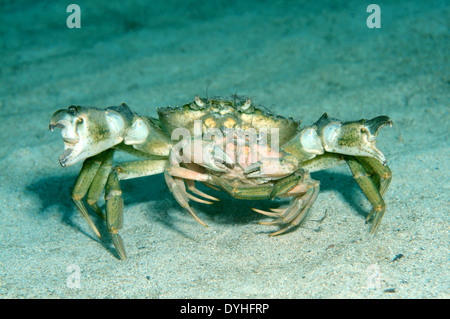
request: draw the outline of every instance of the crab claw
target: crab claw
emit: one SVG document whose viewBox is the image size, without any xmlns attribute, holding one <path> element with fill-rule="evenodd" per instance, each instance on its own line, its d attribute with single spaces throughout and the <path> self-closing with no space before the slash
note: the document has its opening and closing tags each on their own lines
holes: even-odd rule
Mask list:
<svg viewBox="0 0 450 319">
<path fill-rule="evenodd" d="M 112 107 L 105 109 L 100 109 L 89 107 L 71 106 L 67 109 L 62 109 L 55 112 L 50 119 L 49 129 L 53 131 L 55 127 L 60 128 L 65 150 L 60 156 L 59 159 L 61 166 L 69 166 L 87 158 L 98 154 L 122 142 L 126 122 L 120 111 L 120 107 Z M 125 104 L 121 106 L 127 108 Z"/>
<path fill-rule="evenodd" d="M 323 148 L 328 152 L 359 156 L 365 156 L 375 158 L 385 165 L 387 161 L 385 156 L 381 151 L 377 149 L 375 143 L 378 132 L 383 126 L 388 125 L 392 126 L 392 120 L 386 116 L 379 116 L 369 120 L 362 119 L 358 121 L 344 122 L 343 123 L 333 119 L 329 119 L 325 113 L 316 124 L 318 133 L 322 140 Z"/>
<path fill-rule="evenodd" d="M 215 142 L 211 142 L 209 143 L 204 143 L 203 148 L 203 155 L 202 160 L 205 162 L 202 165 L 214 171 L 221 172 L 225 172 L 228 168 L 232 167 L 235 163 L 234 161 L 227 152 L 223 150 L 223 148 L 215 144 Z"/>
</svg>

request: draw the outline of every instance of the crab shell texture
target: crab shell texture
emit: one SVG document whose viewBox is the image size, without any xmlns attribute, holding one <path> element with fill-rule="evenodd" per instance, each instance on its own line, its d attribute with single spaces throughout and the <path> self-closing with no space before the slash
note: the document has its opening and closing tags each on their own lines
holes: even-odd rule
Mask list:
<svg viewBox="0 0 450 319">
<path fill-rule="evenodd" d="M 201 100 L 197 95 L 194 101 L 177 108 L 166 107 L 158 110 L 158 114 L 163 130 L 170 135 L 174 129 L 182 127 L 188 129 L 193 135 L 195 121 L 201 120 L 203 125 L 202 128 L 204 133 L 207 129 L 220 128 L 238 128 L 244 130 L 255 129 L 259 131 L 272 128 L 277 128 L 280 132 L 280 143 L 284 143 L 293 137 L 299 131 L 300 121 L 296 121 L 292 118 L 287 119 L 279 115 L 275 115 L 262 106 L 254 104 L 248 99 L 237 96 L 226 98 L 219 97 Z M 270 130 L 268 138 L 270 141 Z"/>
<path fill-rule="evenodd" d="M 68 166 L 84 160 L 80 175 L 71 194 L 77 208 L 98 236 L 100 235 L 85 206 L 83 200 L 104 220 L 120 259 L 126 258 L 123 241 L 118 232 L 122 227 L 123 203 L 119 181 L 121 180 L 162 173 L 169 188 L 178 203 L 200 223 L 205 225 L 189 205 L 190 200 L 210 204 L 218 199 L 203 192 L 195 187 L 196 181 L 240 199 L 270 199 L 283 197 L 292 199 L 287 205 L 267 211 L 253 210 L 274 219 L 260 224 L 283 226 L 280 230 L 270 235 L 279 235 L 297 227 L 304 219 L 319 193 L 319 182 L 312 179 L 308 173 L 347 163 L 355 179 L 371 203 L 373 208 L 367 218 L 373 220 L 371 232 L 375 233 L 385 212 L 384 196 L 392 177 L 385 155 L 375 145 L 377 134 L 384 125 L 392 125 L 391 119 L 385 116 L 346 122 L 331 118 L 325 113 L 317 122 L 310 126 L 300 127 L 301 121 L 274 114 L 247 98 L 235 95 L 227 98 L 218 97 L 203 99 L 198 96 L 191 102 L 179 107 L 162 107 L 157 109 L 158 119 L 134 113 L 125 103 L 103 109 L 92 107 L 73 106 L 56 111 L 50 119 L 49 129 L 60 128 L 65 148 L 59 159 L 61 166 Z M 137 156 L 139 160 L 113 164 L 113 155 L 117 150 Z M 196 151 L 196 145 L 200 145 L 208 151 L 201 153 L 200 160 L 185 150 L 189 147 Z M 259 141 L 262 136 L 270 147 L 268 153 L 248 141 Z M 96 204 L 103 192 L 106 200 L 105 212 Z M 220 132 L 225 138 L 204 139 L 212 131 Z M 238 162 L 235 154 L 247 156 L 243 162 Z M 240 153 L 236 146 L 240 143 L 245 147 Z M 179 141 L 180 135 L 189 135 L 188 139 Z M 249 156 L 253 149 L 255 157 Z"/>
</svg>

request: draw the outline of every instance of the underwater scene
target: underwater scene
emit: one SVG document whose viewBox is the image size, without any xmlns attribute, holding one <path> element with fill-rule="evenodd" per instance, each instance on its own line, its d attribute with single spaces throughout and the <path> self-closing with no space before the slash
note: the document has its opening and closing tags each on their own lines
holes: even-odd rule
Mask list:
<svg viewBox="0 0 450 319">
<path fill-rule="evenodd" d="M 448 1 L 281 1 L 231 0 L 35 1 L 0 1 L 0 141 L 0 298 L 276 299 L 362 299 L 450 298 L 450 179 L 450 42 Z"/>
</svg>

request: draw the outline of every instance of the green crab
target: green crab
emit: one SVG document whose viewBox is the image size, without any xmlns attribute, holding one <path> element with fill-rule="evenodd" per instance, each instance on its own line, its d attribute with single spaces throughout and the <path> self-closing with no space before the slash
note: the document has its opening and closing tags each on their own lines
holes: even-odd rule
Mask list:
<svg viewBox="0 0 450 319">
<path fill-rule="evenodd" d="M 179 107 L 165 107 L 157 109 L 158 119 L 134 113 L 126 104 L 104 108 L 74 106 L 56 111 L 50 119 L 49 129 L 60 128 L 65 148 L 58 160 L 63 167 L 84 161 L 72 193 L 73 202 L 95 233 L 100 237 L 99 231 L 89 216 L 84 201 L 106 222 L 107 229 L 120 259 L 126 259 L 125 245 L 118 231 L 122 228 L 123 202 L 119 181 L 162 173 L 169 188 L 177 202 L 199 223 L 206 226 L 190 206 L 189 201 L 211 204 L 218 199 L 196 188 L 196 181 L 217 190 L 221 190 L 238 199 L 259 200 L 285 197 L 291 199 L 288 205 L 268 210 L 252 209 L 273 219 L 260 224 L 280 226 L 271 236 L 283 234 L 299 225 L 306 217 L 319 193 L 319 182 L 312 179 L 309 173 L 347 163 L 354 177 L 373 207 L 367 218 L 373 221 L 369 232 L 374 233 L 378 228 L 385 212 L 385 203 L 383 197 L 393 177 L 385 156 L 375 145 L 377 134 L 383 126 L 393 124 L 388 116 L 379 116 L 372 119 L 344 122 L 331 118 L 325 113 L 317 122 L 310 126 L 300 127 L 300 121 L 273 114 L 262 106 L 254 104 L 250 99 L 234 95 L 228 98 L 202 98 L 198 96 L 191 102 Z M 136 160 L 113 165 L 113 156 L 116 151 L 126 152 L 136 156 Z M 105 201 L 105 214 L 97 204 L 103 193 Z"/>
</svg>

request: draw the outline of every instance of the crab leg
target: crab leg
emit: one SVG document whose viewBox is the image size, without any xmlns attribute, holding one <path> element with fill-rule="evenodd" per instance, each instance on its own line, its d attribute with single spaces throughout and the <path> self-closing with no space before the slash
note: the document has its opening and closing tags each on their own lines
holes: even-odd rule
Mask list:
<svg viewBox="0 0 450 319">
<path fill-rule="evenodd" d="M 286 193 L 287 197 L 298 190 L 301 190 L 301 194 L 298 194 L 286 208 L 282 209 L 271 209 L 272 212 L 267 212 L 255 209 L 252 209 L 255 211 L 271 217 L 279 217 L 271 222 L 260 222 L 260 224 L 267 225 L 287 225 L 287 226 L 269 235 L 272 236 L 276 236 L 284 233 L 300 224 L 308 214 L 319 193 L 319 182 L 312 180 L 311 179 L 306 187 L 306 193 L 303 193 L 305 187 L 302 182 L 298 184 L 299 187 L 296 186 L 292 188 L 292 193 Z"/>
<path fill-rule="evenodd" d="M 150 159 L 152 160 L 145 160 L 133 161 L 120 164 L 116 166 L 117 171 L 119 180 L 123 180 L 153 175 L 162 173 L 169 165 L 169 161 L 164 159 L 156 160 Z"/>
<path fill-rule="evenodd" d="M 189 213 L 197 222 L 206 227 L 208 226 L 198 217 L 194 211 L 189 205 L 189 197 L 186 191 L 183 179 L 178 177 L 172 177 L 166 168 L 164 173 L 165 181 L 177 202 L 185 209 L 186 209 Z"/>
<path fill-rule="evenodd" d="M 171 176 L 178 177 L 193 180 L 199 181 L 206 182 L 210 180 L 209 175 L 207 174 L 200 173 L 190 169 L 185 168 L 178 166 L 173 166 L 168 168 L 167 167 L 167 171 Z"/>
<path fill-rule="evenodd" d="M 113 152 L 111 151 L 107 154 L 105 154 L 105 158 L 97 172 L 89 188 L 87 195 L 87 202 L 92 209 L 103 219 L 105 220 L 105 216 L 101 209 L 98 207 L 97 203 L 105 188 L 109 176 L 113 168 L 112 166 L 113 160 Z M 133 161 L 120 164 L 115 167 L 117 171 L 119 180 L 141 177 L 142 176 L 148 176 L 160 173 L 167 167 L 168 161 L 166 160 L 141 160 L 139 161 Z"/>
<path fill-rule="evenodd" d="M 122 193 L 120 188 L 118 176 L 116 171 L 114 169 L 109 176 L 106 186 L 105 190 L 106 210 L 106 222 L 107 228 L 120 259 L 126 259 L 126 254 L 122 238 L 117 232 L 122 228 L 123 214 L 123 199 L 121 195 Z"/>
<path fill-rule="evenodd" d="M 340 165 L 345 164 L 345 156 L 341 154 L 333 153 L 326 153 L 317 156 L 312 159 L 302 162 L 301 165 L 302 169 L 310 173 L 323 170 Z"/>
<path fill-rule="evenodd" d="M 191 199 L 198 202 L 208 204 L 212 204 L 211 202 L 200 199 L 186 192 L 185 188 L 184 183 L 185 182 L 189 190 L 198 195 L 215 201 L 219 201 L 220 200 L 202 192 L 195 187 L 195 181 L 206 182 L 210 180 L 210 178 L 208 174 L 201 173 L 194 170 L 178 166 L 173 166 L 166 169 L 166 172 L 171 176 L 175 178 L 174 180 L 180 186 L 179 190 L 183 192 Z"/>
<path fill-rule="evenodd" d="M 383 164 L 377 165 L 375 160 L 364 158 L 347 157 L 347 162 L 355 179 L 374 208 L 368 216 L 367 220 L 371 219 L 373 215 L 373 220 L 370 232 L 371 234 L 375 233 L 380 224 L 385 212 L 385 203 L 383 197 L 382 197 L 386 191 L 392 178 L 392 174 L 389 168 Z"/>
<path fill-rule="evenodd" d="M 188 163 L 186 168 L 179 166 L 173 166 L 167 169 L 168 173 L 173 176 L 183 178 L 188 188 L 191 192 L 196 194 L 202 197 L 215 201 L 219 201 L 219 199 L 215 197 L 209 195 L 199 190 L 195 186 L 195 181 L 201 182 L 214 189 L 212 185 L 207 182 L 211 180 L 210 175 L 199 171 L 203 171 L 203 168 L 197 165 L 192 165 Z M 202 202 L 201 200 L 192 196 L 192 199 Z M 211 204 L 211 202 L 207 202 L 205 203 Z"/>
<path fill-rule="evenodd" d="M 189 190 L 194 193 L 205 198 L 216 201 L 220 201 L 218 198 L 211 196 L 199 190 L 195 187 L 195 181 L 187 179 L 186 178 L 185 182 Z M 212 202 L 207 202 L 210 203 Z"/>
<path fill-rule="evenodd" d="M 390 169 L 387 165 L 384 165 L 377 160 L 372 158 L 364 157 L 358 157 L 358 159 L 364 166 L 368 170 L 373 173 L 373 177 L 378 185 L 379 185 L 379 189 L 381 196 L 385 196 L 384 195 L 388 188 L 392 179 L 392 173 Z"/>
<path fill-rule="evenodd" d="M 120 259 L 126 259 L 126 254 L 122 238 L 118 233 L 122 227 L 123 213 L 123 203 L 122 192 L 120 188 L 119 180 L 147 176 L 162 173 L 168 165 L 168 160 L 142 160 L 140 161 L 133 161 L 117 165 L 111 172 L 108 177 L 105 190 L 106 212 L 106 222 L 107 228 Z"/>
<path fill-rule="evenodd" d="M 93 157 L 86 159 L 84 162 L 81 170 L 72 192 L 72 198 L 75 205 L 79 211 L 96 234 L 100 238 L 102 238 L 97 228 L 92 221 L 82 200 L 90 188 L 101 166 L 103 161 L 107 160 L 110 156 L 112 159 L 112 151 L 106 151 Z M 100 190 L 103 191 L 103 188 Z"/>
<path fill-rule="evenodd" d="M 215 184 L 221 187 L 222 189 L 235 198 L 240 199 L 254 200 L 263 199 L 269 199 L 271 192 L 273 188 L 273 184 L 265 184 L 258 186 L 244 187 L 238 186 L 234 186 L 231 184 L 226 182 L 219 177 L 212 175 Z"/>
<path fill-rule="evenodd" d="M 294 174 L 289 176 L 288 176 L 276 182 L 271 192 L 270 197 L 273 198 L 280 196 L 281 196 L 291 190 L 294 186 L 298 184 L 302 177 L 298 175 Z"/>
<path fill-rule="evenodd" d="M 113 156 L 113 151 L 105 151 L 104 159 L 99 168 L 89 188 L 87 195 L 86 201 L 91 208 L 105 221 L 105 216 L 101 209 L 99 208 L 97 203 L 103 192 L 105 188 L 108 177 L 112 170 Z"/>
</svg>

